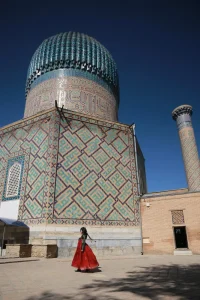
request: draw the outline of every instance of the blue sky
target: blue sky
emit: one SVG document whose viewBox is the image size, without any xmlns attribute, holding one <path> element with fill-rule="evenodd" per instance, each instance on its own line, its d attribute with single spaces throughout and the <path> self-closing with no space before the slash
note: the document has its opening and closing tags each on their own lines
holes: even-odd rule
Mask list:
<svg viewBox="0 0 200 300">
<path fill-rule="evenodd" d="M 187 1 L 149 1 L 115 1 L 114 7 L 110 1 L 74 1 L 74 3 L 67 1 L 32 1 L 4 1 L 1 5 L 0 16 L 0 34 L 1 38 L 0 57 L 0 104 L 0 127 L 22 118 L 25 104 L 24 90 L 28 65 L 35 50 L 45 38 L 58 33 L 68 31 L 79 31 L 92 36 L 102 43 L 112 54 L 117 64 L 120 78 L 120 98 L 119 121 L 130 124 L 135 122 L 137 136 L 146 160 L 146 167 L 148 187 L 149 192 L 187 187 L 179 140 L 175 122 L 171 119 L 171 112 L 177 106 L 183 104 L 191 104 L 194 110 L 193 121 L 198 148 L 200 149 L 200 123 L 198 118 L 200 110 L 200 9 L 197 1 L 193 0 Z"/>
</svg>

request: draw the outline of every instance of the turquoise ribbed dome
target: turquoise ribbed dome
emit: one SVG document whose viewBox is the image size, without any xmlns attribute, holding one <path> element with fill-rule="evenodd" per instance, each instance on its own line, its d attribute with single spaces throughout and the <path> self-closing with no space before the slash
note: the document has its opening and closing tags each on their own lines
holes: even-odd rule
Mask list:
<svg viewBox="0 0 200 300">
<path fill-rule="evenodd" d="M 92 74 L 103 80 L 111 89 L 115 95 L 118 102 L 119 98 L 118 74 L 116 64 L 107 49 L 96 40 L 84 34 L 75 32 L 69 32 L 65 33 L 61 33 L 44 40 L 43 42 L 35 52 L 31 60 L 28 70 L 26 88 L 26 95 L 31 88 L 31 84 L 39 77 L 43 74 L 58 69 L 78 69 Z"/>
</svg>

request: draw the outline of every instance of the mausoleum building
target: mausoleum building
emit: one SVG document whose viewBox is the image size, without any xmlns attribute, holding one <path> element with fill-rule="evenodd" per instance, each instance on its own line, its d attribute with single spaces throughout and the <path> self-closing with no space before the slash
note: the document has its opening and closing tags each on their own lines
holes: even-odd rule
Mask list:
<svg viewBox="0 0 200 300">
<path fill-rule="evenodd" d="M 179 106 L 171 114 L 177 124 L 188 186 L 183 189 L 147 193 L 145 161 L 135 133 L 135 125 L 122 124 L 118 120 L 118 111 L 120 103 L 119 81 L 116 63 L 106 48 L 93 38 L 81 33 L 69 32 L 56 35 L 43 41 L 33 55 L 28 70 L 25 95 L 26 99 L 24 118 L 0 129 L 0 232 L 2 232 L 2 248 L 6 244 L 28 243 L 32 245 L 33 256 L 37 256 L 37 245 L 44 245 L 44 251 L 48 252 L 48 245 L 57 245 L 59 258 L 73 255 L 80 233 L 80 227 L 85 226 L 95 241 L 92 246 L 97 255 L 165 254 L 200 254 L 200 173 L 199 158 L 191 118 L 193 110 L 190 105 Z M 55 247 L 53 251 L 49 257 L 54 257 L 56 253 Z M 15 227 L 6 229 L 7 225 Z"/>
<path fill-rule="evenodd" d="M 94 39 L 84 34 L 69 32 L 51 37 L 44 41 L 34 53 L 29 66 L 26 85 L 26 101 L 24 119 L 4 127 L 0 129 L 0 219 L 5 218 L 22 222 L 29 227 L 29 243 L 34 244 L 58 244 L 58 256 L 70 256 L 75 249 L 79 235 L 80 227 L 85 226 L 96 242 L 93 246 L 96 252 L 102 255 L 110 253 L 120 254 L 141 253 L 142 245 L 140 214 L 140 202 L 139 195 L 147 192 L 144 158 L 135 134 L 135 125 L 122 124 L 118 122 L 118 109 L 120 101 L 118 72 L 116 64 L 107 49 Z"/>
</svg>

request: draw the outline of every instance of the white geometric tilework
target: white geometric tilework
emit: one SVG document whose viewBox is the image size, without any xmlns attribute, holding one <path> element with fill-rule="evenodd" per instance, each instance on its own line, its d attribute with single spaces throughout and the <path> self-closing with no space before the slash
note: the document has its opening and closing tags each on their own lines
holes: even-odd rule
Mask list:
<svg viewBox="0 0 200 300">
<path fill-rule="evenodd" d="M 6 177 L 4 187 L 4 191 L 2 199 L 3 201 L 19 199 L 20 198 L 20 194 L 22 179 L 23 172 L 24 166 L 24 155 L 16 157 L 9 159 L 8 158 L 6 173 Z"/>
<path fill-rule="evenodd" d="M 6 190 L 6 197 L 13 197 L 18 195 L 19 188 L 20 184 L 21 170 L 22 168 L 20 163 L 16 162 L 10 167 L 8 175 L 8 178 Z"/>
</svg>

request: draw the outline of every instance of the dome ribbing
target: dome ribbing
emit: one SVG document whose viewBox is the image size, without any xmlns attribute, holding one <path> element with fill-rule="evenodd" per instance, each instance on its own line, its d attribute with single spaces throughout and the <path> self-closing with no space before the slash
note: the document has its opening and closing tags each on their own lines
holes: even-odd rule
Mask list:
<svg viewBox="0 0 200 300">
<path fill-rule="evenodd" d="M 28 71 L 26 86 L 26 95 L 31 88 L 31 84 L 39 77 L 43 74 L 58 69 L 78 69 L 95 75 L 104 81 L 112 90 L 118 102 L 119 102 L 119 95 L 118 74 L 116 64 L 106 48 L 93 38 L 81 33 L 71 32 L 61 33 L 44 40 L 43 42 L 35 52 L 31 60 Z"/>
</svg>

